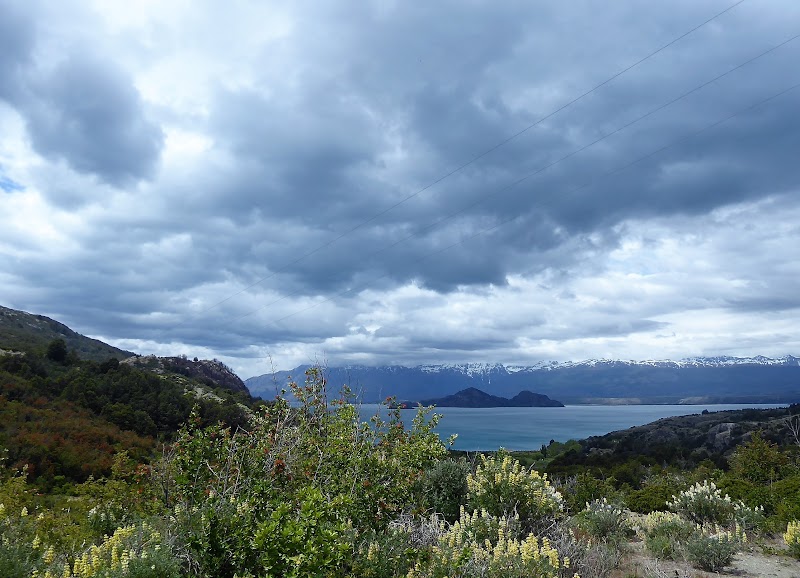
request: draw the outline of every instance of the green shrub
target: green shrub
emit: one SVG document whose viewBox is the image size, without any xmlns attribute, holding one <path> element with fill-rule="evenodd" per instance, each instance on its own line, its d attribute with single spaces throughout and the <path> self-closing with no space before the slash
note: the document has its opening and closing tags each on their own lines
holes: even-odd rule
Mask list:
<svg viewBox="0 0 800 578">
<path fill-rule="evenodd" d="M 403 529 L 391 527 L 384 532 L 368 532 L 355 552 L 351 574 L 360 578 L 397 578 L 404 577 L 416 562 L 419 552 L 413 543 L 411 534 Z"/>
<path fill-rule="evenodd" d="M 446 459 L 437 462 L 425 470 L 422 483 L 422 492 L 426 507 L 443 516 L 447 521 L 452 522 L 458 519 L 461 507 L 466 503 L 468 489 L 467 484 L 467 476 L 469 472 L 469 467 L 465 460 L 454 461 L 456 460 Z"/>
<path fill-rule="evenodd" d="M 223 578 L 238 575 L 311 575 L 344 576 L 353 562 L 352 553 L 370 532 L 382 533 L 398 515 L 424 507 L 422 474 L 446 455 L 446 448 L 434 431 L 438 418 L 425 409 L 419 410 L 407 428 L 400 410 L 389 410 L 388 419 L 376 414 L 369 423 L 363 423 L 346 390 L 339 399 L 329 400 L 324 379 L 317 369 L 308 371 L 305 385 L 289 384 L 299 405 L 282 398 L 253 415 L 246 429 L 234 430 L 217 425 L 201 429 L 196 414 L 179 433 L 171 452 L 153 469 L 159 491 L 174 517 L 189 560 L 205 575 Z"/>
<path fill-rule="evenodd" d="M 630 491 L 625 497 L 625 503 L 630 510 L 645 514 L 663 509 L 664 504 L 687 486 L 681 476 L 665 473 L 648 476 L 641 485 L 640 489 Z"/>
<path fill-rule="evenodd" d="M 596 478 L 590 471 L 585 471 L 573 476 L 568 476 L 559 484 L 558 489 L 565 501 L 565 507 L 568 511 L 573 513 L 581 511 L 587 503 L 604 497 L 615 501 L 619 495 L 614 486 L 615 480 L 611 478 Z"/>
<path fill-rule="evenodd" d="M 686 545 L 686 554 L 689 561 L 697 568 L 708 571 L 715 572 L 731 564 L 735 555 L 738 551 L 744 538 L 743 533 L 738 532 L 722 532 L 710 536 L 699 534 L 689 539 Z"/>
<path fill-rule="evenodd" d="M 35 567 L 35 563 L 39 556 L 36 551 L 39 545 L 33 543 L 34 533 L 29 524 L 21 524 L 19 515 L 11 515 L 0 502 L 0 576 L 7 578 L 28 578 Z"/>
<path fill-rule="evenodd" d="M 782 525 L 794 520 L 800 519 L 800 474 L 796 474 L 773 483 L 770 489 L 774 493 L 774 498 L 777 503 L 774 507 L 774 513 Z"/>
<path fill-rule="evenodd" d="M 645 546 L 657 559 L 679 559 L 684 546 L 697 531 L 695 526 L 677 514 L 671 512 L 655 511 L 646 516 L 641 524 L 644 535 Z"/>
<path fill-rule="evenodd" d="M 326 501 L 322 493 L 316 488 L 308 488 L 301 492 L 293 503 L 280 503 L 259 527 L 254 537 L 254 546 L 258 552 L 257 575 L 297 578 L 324 575 L 336 575 L 336 569 L 343 567 L 352 549 L 352 545 L 349 539 L 348 525 L 339 512 L 340 503 Z"/>
</svg>

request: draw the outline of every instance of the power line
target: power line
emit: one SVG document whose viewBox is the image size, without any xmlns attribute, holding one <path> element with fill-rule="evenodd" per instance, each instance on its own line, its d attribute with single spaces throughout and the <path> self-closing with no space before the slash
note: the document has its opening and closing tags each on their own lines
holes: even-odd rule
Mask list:
<svg viewBox="0 0 800 578">
<path fill-rule="evenodd" d="M 765 50 L 732 68 L 659 105 L 647 112 L 615 129 L 543 166 L 521 177 L 507 185 L 487 195 L 481 197 L 475 201 L 420 229 L 382 248 L 365 255 L 363 259 L 368 259 L 409 240 L 415 238 L 447 221 L 488 200 L 510 190 L 518 185 L 564 161 L 623 131 L 637 123 L 676 103 L 786 45 L 800 38 L 800 34 L 797 34 Z M 277 303 L 300 293 L 300 290 L 284 294 L 284 295 L 252 311 L 229 320 L 223 327 L 243 318 L 268 308 Z M 385 277 L 385 275 L 374 280 Z"/>
<path fill-rule="evenodd" d="M 594 184 L 598 181 L 620 173 L 641 162 L 657 155 L 664 151 L 729 121 L 734 118 L 759 107 L 771 101 L 800 87 L 800 81 L 751 105 L 737 111 L 724 118 L 703 127 L 632 161 L 623 166 L 598 176 L 565 192 L 564 194 L 571 194 Z M 520 216 L 516 215 L 491 226 L 480 230 L 451 244 L 431 252 L 413 262 L 420 263 L 430 258 L 485 234 L 489 233 L 519 218 Z M 273 320 L 268 323 L 275 324 L 310 310 L 330 301 L 337 297 L 341 297 L 357 289 L 348 289 L 300 310 Z M 388 276 L 389 272 L 371 280 L 370 284 Z M 364 284 L 358 290 L 366 289 L 368 285 Z M 242 317 L 249 315 L 258 311 L 256 310 Z"/>
<path fill-rule="evenodd" d="M 610 77 L 529 125 L 467 161 L 418 190 L 390 206 L 382 210 L 328 241 L 275 270 L 268 275 L 259 279 L 247 286 L 202 310 L 192 315 L 194 317 L 204 314 L 235 297 L 244 293 L 271 278 L 334 244 L 370 223 L 395 209 L 480 160 L 581 100 L 636 67 L 723 15 L 737 7 L 747 0 L 739 0 L 721 11 L 628 66 L 622 69 Z M 173 329 L 186 324 L 188 319 L 173 326 Z"/>
</svg>

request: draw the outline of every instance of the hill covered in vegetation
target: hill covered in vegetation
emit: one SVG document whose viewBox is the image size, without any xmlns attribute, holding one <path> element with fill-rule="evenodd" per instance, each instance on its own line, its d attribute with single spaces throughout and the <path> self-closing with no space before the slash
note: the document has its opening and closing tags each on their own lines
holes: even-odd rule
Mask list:
<svg viewBox="0 0 800 578">
<path fill-rule="evenodd" d="M 257 404 L 239 378 L 218 361 L 191 361 L 181 358 L 142 358 L 79 335 L 64 325 L 46 318 L 3 308 L 0 359 L 0 448 L 11 467 L 25 467 L 28 477 L 42 489 L 65 488 L 88 479 L 110 474 L 115 455 L 123 451 L 138 462 L 148 463 L 155 457 L 159 442 L 169 441 L 190 416 L 193 406 L 198 408 L 198 419 L 205 424 L 221 422 L 235 427 L 245 425 L 248 415 Z M 110 355 L 101 361 L 96 358 L 106 354 Z"/>
<path fill-rule="evenodd" d="M 64 341 L 69 351 L 73 351 L 80 359 L 94 361 L 103 361 L 113 357 L 121 360 L 134 355 L 134 353 L 116 348 L 101 341 L 81 335 L 63 324 L 50 318 L 0 306 L 0 350 L 15 352 L 44 353 L 48 345 L 54 340 L 60 339 Z"/>
</svg>

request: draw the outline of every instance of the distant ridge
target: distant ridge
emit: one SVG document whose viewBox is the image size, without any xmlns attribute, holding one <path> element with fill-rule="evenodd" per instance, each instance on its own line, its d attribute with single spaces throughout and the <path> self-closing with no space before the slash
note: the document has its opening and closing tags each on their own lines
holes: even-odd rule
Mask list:
<svg viewBox="0 0 800 578">
<path fill-rule="evenodd" d="M 646 360 L 642 361 L 595 359 L 578 362 L 539 362 L 530 366 L 474 363 L 466 364 L 422 365 L 416 367 L 355 365 L 324 368 L 329 385 L 336 388 L 346 383 L 365 402 L 375 402 L 390 396 L 400 399 L 420 400 L 442 397 L 473 387 L 497 396 L 511 397 L 521 390 L 535 391 L 558 399 L 565 403 L 708 403 L 707 398 L 720 403 L 787 403 L 800 401 L 800 358 L 789 355 L 780 358 L 758 357 L 692 357 L 680 360 Z M 287 383 L 289 376 L 301 381 L 308 366 L 300 366 L 291 371 L 277 372 L 249 378 L 244 381 L 254 395 L 270 398 Z"/>
</svg>

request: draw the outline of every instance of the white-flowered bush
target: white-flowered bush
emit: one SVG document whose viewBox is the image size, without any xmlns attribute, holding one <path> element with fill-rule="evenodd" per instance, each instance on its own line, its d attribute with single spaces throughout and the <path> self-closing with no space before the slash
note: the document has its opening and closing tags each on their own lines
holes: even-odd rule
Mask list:
<svg viewBox="0 0 800 578">
<path fill-rule="evenodd" d="M 594 538 L 604 540 L 623 538 L 630 529 L 625 511 L 620 505 L 609 502 L 605 497 L 587 503 L 585 508 L 577 517 L 578 525 Z"/>
<path fill-rule="evenodd" d="M 689 521 L 702 525 L 715 524 L 726 526 L 731 526 L 735 524 L 747 531 L 752 531 L 762 526 L 765 520 L 763 505 L 752 509 L 740 500 L 733 501 L 728 494 L 723 495 L 714 483 L 704 479 L 703 483 L 699 482 L 682 492 L 667 503 L 669 509 L 679 514 Z"/>
</svg>

